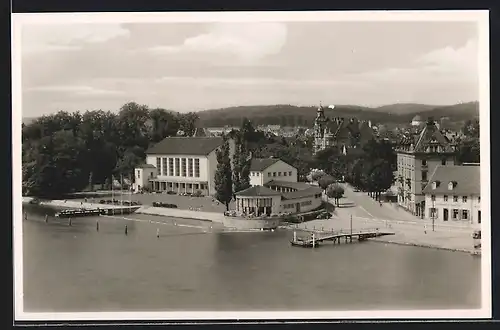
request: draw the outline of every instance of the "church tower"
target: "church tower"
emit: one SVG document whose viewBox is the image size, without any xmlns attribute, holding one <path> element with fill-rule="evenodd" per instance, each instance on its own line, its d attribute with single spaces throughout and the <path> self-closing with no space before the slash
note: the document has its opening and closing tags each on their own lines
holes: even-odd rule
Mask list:
<svg viewBox="0 0 500 330">
<path fill-rule="evenodd" d="M 317 115 L 314 122 L 314 147 L 313 152 L 314 154 L 323 149 L 324 147 L 325 130 L 326 126 L 327 118 L 325 117 L 323 105 L 322 107 L 321 103 L 319 107 L 317 110 Z"/>
</svg>

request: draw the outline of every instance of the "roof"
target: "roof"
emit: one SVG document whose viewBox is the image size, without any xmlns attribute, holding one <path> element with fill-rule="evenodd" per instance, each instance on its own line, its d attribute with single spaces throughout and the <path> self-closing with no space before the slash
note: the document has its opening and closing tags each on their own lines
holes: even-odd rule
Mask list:
<svg viewBox="0 0 500 330">
<path fill-rule="evenodd" d="M 251 160 L 250 171 L 259 171 L 259 172 L 264 170 L 270 166 L 281 160 L 278 158 L 255 158 Z"/>
<path fill-rule="evenodd" d="M 180 155 L 207 155 L 218 147 L 222 145 L 223 141 L 222 137 L 168 137 L 149 148 L 146 152 L 146 154 L 157 154 Z"/>
<path fill-rule="evenodd" d="M 139 164 L 141 165 L 137 165 L 136 168 L 157 168 L 153 165 L 149 164 Z"/>
<path fill-rule="evenodd" d="M 322 189 L 318 187 L 312 186 L 306 189 L 300 190 L 298 190 L 293 192 L 281 193 L 283 198 L 283 199 L 287 199 L 287 200 L 300 198 L 310 196 L 317 194 L 322 193 Z"/>
<path fill-rule="evenodd" d="M 240 191 L 235 194 L 237 196 L 247 196 L 251 197 L 262 196 L 279 196 L 283 195 L 279 192 L 268 188 L 263 186 L 254 186 L 241 191 Z"/>
<path fill-rule="evenodd" d="M 275 180 L 272 180 L 264 184 L 266 186 L 274 186 L 285 187 L 300 190 L 308 189 L 311 185 L 307 183 L 303 182 L 291 182 Z"/>
<path fill-rule="evenodd" d="M 426 146 L 429 144 L 435 144 L 439 145 L 445 149 L 445 151 L 452 151 L 450 148 L 450 144 L 447 138 L 441 133 L 437 127 L 434 122 L 430 123 L 427 123 L 421 132 L 415 145 L 414 151 L 420 152 L 418 151 L 424 151 Z"/>
<path fill-rule="evenodd" d="M 426 186 L 423 191 L 424 194 L 439 194 L 462 195 L 480 195 L 481 191 L 480 186 L 480 166 L 475 165 L 465 166 L 446 166 L 438 165 L 436 168 L 430 178 L 429 182 Z M 453 190 L 448 190 L 448 184 L 453 181 L 457 183 Z M 432 189 L 433 187 L 432 183 L 439 180 L 440 184 L 436 189 Z"/>
</svg>

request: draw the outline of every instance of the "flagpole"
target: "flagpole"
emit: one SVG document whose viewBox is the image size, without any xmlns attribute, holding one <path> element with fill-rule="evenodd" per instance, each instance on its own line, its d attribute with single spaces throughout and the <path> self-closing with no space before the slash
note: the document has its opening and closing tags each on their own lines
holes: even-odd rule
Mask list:
<svg viewBox="0 0 500 330">
<path fill-rule="evenodd" d="M 121 199 L 121 213 L 123 218 L 123 174 L 119 174 L 121 175 L 120 179 L 121 179 L 120 191 Z"/>
<path fill-rule="evenodd" d="M 112 203 L 114 207 L 114 180 L 113 174 L 111 179 L 112 197 Z M 112 209 L 112 213 L 114 216 L 114 208 L 113 206 Z"/>
<path fill-rule="evenodd" d="M 131 194 L 132 189 L 131 191 L 132 185 L 132 178 L 130 172 L 129 175 L 129 184 L 128 188 L 129 194 L 129 214 L 131 214 L 132 203 L 131 198 L 132 192 Z"/>
</svg>

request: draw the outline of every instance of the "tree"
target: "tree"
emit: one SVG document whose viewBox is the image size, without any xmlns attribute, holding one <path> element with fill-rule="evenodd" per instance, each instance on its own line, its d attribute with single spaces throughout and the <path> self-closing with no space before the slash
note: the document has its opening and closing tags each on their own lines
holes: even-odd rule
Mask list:
<svg viewBox="0 0 500 330">
<path fill-rule="evenodd" d="M 343 187 L 338 184 L 330 184 L 327 188 L 326 190 L 326 194 L 328 198 L 334 198 L 336 205 L 339 206 L 339 202 L 340 198 L 342 198 L 344 194 L 344 190 Z"/>
<path fill-rule="evenodd" d="M 175 114 L 164 109 L 157 108 L 150 111 L 149 113 L 152 123 L 152 129 L 150 133 L 150 140 L 152 143 L 156 143 L 162 140 L 166 137 L 171 136 L 176 136 L 180 126 L 178 118 Z"/>
<path fill-rule="evenodd" d="M 179 125 L 179 130 L 183 132 L 185 137 L 186 136 L 193 136 L 197 127 L 197 121 L 199 120 L 199 116 L 194 112 L 191 112 L 183 114 L 178 114 L 177 119 L 177 121 Z"/>
<path fill-rule="evenodd" d="M 335 180 L 333 177 L 332 177 L 328 175 L 323 175 L 318 181 L 319 186 L 325 191 L 326 191 L 327 187 L 336 181 Z"/>
<path fill-rule="evenodd" d="M 380 198 L 380 193 L 385 191 L 391 187 L 395 180 L 393 172 L 389 163 L 385 160 L 380 160 L 374 164 L 369 175 L 369 179 L 372 193 L 375 192 L 376 198 Z"/>
<path fill-rule="evenodd" d="M 229 204 L 233 196 L 233 189 L 231 167 L 231 163 L 229 155 L 229 145 L 226 137 L 224 137 L 224 142 L 222 146 L 216 151 L 217 163 L 217 167 L 214 180 L 215 184 L 215 191 L 216 189 L 215 197 L 218 201 L 225 204 L 227 212 L 229 209 Z"/>
<path fill-rule="evenodd" d="M 320 171 L 315 171 L 311 172 L 311 181 L 314 182 L 318 182 L 321 178 L 321 177 L 325 176 L 325 173 L 323 171 L 319 170 Z"/>
<path fill-rule="evenodd" d="M 247 148 L 244 140 L 242 139 L 241 134 L 233 134 L 235 141 L 235 152 L 233 156 L 232 178 L 233 186 L 233 190 L 235 193 L 250 187 L 250 169 L 251 161 L 250 154 Z"/>
<path fill-rule="evenodd" d="M 459 164 L 468 163 L 480 163 L 480 143 L 479 138 L 472 138 L 461 142 L 458 146 L 457 160 Z"/>
</svg>

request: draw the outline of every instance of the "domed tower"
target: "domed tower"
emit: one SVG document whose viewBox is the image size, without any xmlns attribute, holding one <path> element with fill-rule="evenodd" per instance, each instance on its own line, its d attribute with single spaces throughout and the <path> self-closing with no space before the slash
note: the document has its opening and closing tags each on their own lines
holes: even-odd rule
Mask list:
<svg viewBox="0 0 500 330">
<path fill-rule="evenodd" d="M 314 122 L 314 153 L 315 153 L 323 149 L 324 141 L 325 136 L 324 135 L 326 126 L 327 118 L 325 117 L 323 105 L 322 107 L 321 103 L 317 110 L 317 115 Z"/>
</svg>

